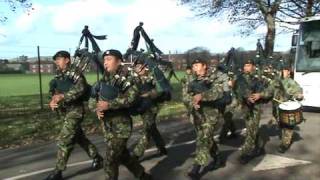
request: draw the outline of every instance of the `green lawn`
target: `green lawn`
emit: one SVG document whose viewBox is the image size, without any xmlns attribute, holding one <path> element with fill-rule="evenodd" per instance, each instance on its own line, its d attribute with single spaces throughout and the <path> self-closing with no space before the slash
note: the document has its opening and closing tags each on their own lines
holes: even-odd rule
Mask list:
<svg viewBox="0 0 320 180">
<path fill-rule="evenodd" d="M 40 94 L 39 87 L 39 79 L 37 74 L 0 74 L 0 97 L 19 96 Z M 49 74 L 43 74 L 42 77 L 42 88 L 43 88 L 42 92 L 46 94 L 48 91 L 49 87 L 48 85 L 50 81 L 53 77 L 53 75 Z M 87 79 L 90 84 L 94 83 L 96 81 L 97 77 L 95 73 L 89 73 L 85 75 Z M 177 75 L 180 79 L 183 75 L 183 72 L 177 72 Z M 173 77 L 172 80 L 172 84 L 177 83 L 177 82 Z"/>
<path fill-rule="evenodd" d="M 12 96 L 31 95 L 40 94 L 39 85 L 39 78 L 37 74 L 7 74 L 9 75 L 0 74 L 0 96 Z M 42 83 L 43 93 L 47 93 L 48 92 L 49 86 L 48 86 L 50 81 L 53 77 L 53 75 L 49 74 L 42 74 Z M 87 74 L 86 77 L 90 83 L 93 83 L 96 79 L 96 75 L 94 74 Z"/>
</svg>

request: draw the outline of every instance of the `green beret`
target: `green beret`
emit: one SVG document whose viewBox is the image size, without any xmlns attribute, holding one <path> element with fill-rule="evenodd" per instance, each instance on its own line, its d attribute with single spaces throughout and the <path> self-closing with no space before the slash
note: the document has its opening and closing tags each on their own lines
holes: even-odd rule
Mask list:
<svg viewBox="0 0 320 180">
<path fill-rule="evenodd" d="M 198 58 L 194 59 L 191 63 L 192 65 L 198 63 L 206 64 L 209 63 L 205 60 L 201 58 Z"/>
<path fill-rule="evenodd" d="M 57 52 L 56 53 L 53 57 L 54 62 L 57 58 L 61 57 L 65 58 L 69 58 L 70 60 L 70 53 L 66 51 L 62 50 Z"/>
<path fill-rule="evenodd" d="M 248 59 L 244 61 L 244 66 L 246 64 L 250 64 L 255 65 L 255 64 L 254 60 L 250 59 Z"/>
<path fill-rule="evenodd" d="M 116 57 L 118 59 L 123 60 L 123 57 L 121 52 L 117 50 L 113 49 L 109 49 L 111 50 L 107 50 L 103 53 L 102 58 L 104 58 L 104 57 L 109 55 L 112 56 Z"/>
</svg>

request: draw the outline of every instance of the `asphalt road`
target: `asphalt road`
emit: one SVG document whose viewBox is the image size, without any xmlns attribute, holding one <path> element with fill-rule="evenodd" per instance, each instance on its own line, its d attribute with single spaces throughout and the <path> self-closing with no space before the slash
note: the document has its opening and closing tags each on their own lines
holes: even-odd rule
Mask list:
<svg viewBox="0 0 320 180">
<path fill-rule="evenodd" d="M 267 180 L 271 179 L 307 180 L 320 180 L 320 112 L 305 112 L 304 116 L 308 121 L 299 125 L 294 135 L 294 142 L 290 150 L 283 154 L 277 153 L 277 147 L 280 142 L 278 136 L 279 132 L 276 126 L 268 126 L 267 122 L 271 117 L 270 107 L 265 105 L 260 127 L 264 139 L 266 143 L 265 149 L 267 154 L 255 159 L 246 165 L 242 165 L 238 163 L 237 159 L 239 155 L 239 148 L 243 142 L 243 124 L 241 120 L 236 120 L 238 128 L 242 133 L 238 138 L 226 141 L 225 144 L 220 145 L 220 150 L 226 163 L 225 167 L 205 173 L 201 179 L 248 180 Z M 192 159 L 194 155 L 195 146 L 194 142 L 195 134 L 191 124 L 182 116 L 182 118 L 163 121 L 159 123 L 159 127 L 168 145 L 168 156 L 160 157 L 156 156 L 156 151 L 152 146 L 148 150 L 142 163 L 146 170 L 152 174 L 155 180 L 183 180 L 187 179 L 186 172 L 192 164 Z M 16 179 L 33 180 L 44 179 L 55 165 L 56 146 L 53 141 L 46 144 L 34 145 L 14 149 L 0 150 L 0 179 L 5 179 L 12 180 Z M 65 179 L 79 180 L 96 179 L 104 179 L 104 174 L 103 170 L 95 171 L 90 170 L 91 161 L 83 150 L 77 146 L 71 156 L 68 167 L 64 174 Z M 104 150 L 104 143 L 101 136 L 91 136 L 90 138 L 103 155 Z M 130 180 L 135 179 L 125 167 L 121 166 L 119 180 Z M 133 134 L 128 146 L 134 144 L 139 136 L 136 130 Z"/>
</svg>

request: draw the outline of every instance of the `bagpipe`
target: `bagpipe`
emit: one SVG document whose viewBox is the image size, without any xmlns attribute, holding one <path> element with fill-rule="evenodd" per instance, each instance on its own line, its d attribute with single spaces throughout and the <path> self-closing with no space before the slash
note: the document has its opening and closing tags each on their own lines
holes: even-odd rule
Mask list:
<svg viewBox="0 0 320 180">
<path fill-rule="evenodd" d="M 143 28 L 143 24 L 141 21 L 138 26 L 134 29 L 132 41 L 131 40 L 130 46 L 124 55 L 124 59 L 129 59 L 130 57 L 133 62 L 133 68 L 138 62 L 144 64 L 149 70 L 153 75 L 155 79 L 157 84 L 161 87 L 162 91 L 162 96 L 158 99 L 161 101 L 171 100 L 171 95 L 172 87 L 171 87 L 169 79 L 165 77 L 164 73 L 160 68 L 160 66 L 163 66 L 167 68 L 171 69 L 169 73 L 174 73 L 171 62 L 165 61 L 162 58 L 163 53 L 160 49 L 156 47 L 152 39 L 149 38 L 149 37 Z M 137 50 L 140 40 L 141 35 L 143 37 L 147 46 L 147 52 L 144 52 L 144 50 Z"/>
</svg>

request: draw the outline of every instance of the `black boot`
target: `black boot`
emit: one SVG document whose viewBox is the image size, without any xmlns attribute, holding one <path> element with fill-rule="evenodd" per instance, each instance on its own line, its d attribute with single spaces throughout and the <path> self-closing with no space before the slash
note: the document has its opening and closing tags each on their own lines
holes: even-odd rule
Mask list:
<svg viewBox="0 0 320 180">
<path fill-rule="evenodd" d="M 60 170 L 55 170 L 50 174 L 49 175 L 45 180 L 63 180 L 62 173 L 62 171 Z"/>
<path fill-rule="evenodd" d="M 225 165 L 225 163 L 222 159 L 220 154 L 216 154 L 218 155 L 215 155 L 214 159 L 207 167 L 208 171 L 210 171 L 220 168 L 220 167 L 224 167 Z"/>
<path fill-rule="evenodd" d="M 278 149 L 278 152 L 280 153 L 284 153 L 290 148 L 287 146 L 285 146 L 281 144 Z"/>
<path fill-rule="evenodd" d="M 257 156 L 265 155 L 265 149 L 262 147 L 258 148 L 255 150 L 254 158 L 255 157 L 259 157 Z"/>
<path fill-rule="evenodd" d="M 158 149 L 159 154 L 160 156 L 167 155 L 168 154 L 166 148 L 164 147 L 162 147 Z"/>
<path fill-rule="evenodd" d="M 255 157 L 251 156 L 252 155 L 240 155 L 239 159 L 238 160 L 240 164 L 246 164 Z"/>
<path fill-rule="evenodd" d="M 142 180 L 152 180 L 153 179 L 151 175 L 149 174 L 144 172 L 140 177 L 139 179 Z"/>
<path fill-rule="evenodd" d="M 188 176 L 192 179 L 190 180 L 199 180 L 200 178 L 200 171 L 201 167 L 200 165 L 196 165 L 196 164 L 192 166 L 192 169 L 188 172 Z"/>
<path fill-rule="evenodd" d="M 231 131 L 231 134 L 228 136 L 226 137 L 229 139 L 234 139 L 238 137 L 238 134 L 237 136 L 236 132 Z"/>
<path fill-rule="evenodd" d="M 101 169 L 103 166 L 103 158 L 99 155 L 98 155 L 94 158 L 93 159 L 91 167 L 93 171 L 94 169 L 94 171 L 97 170 Z"/>
</svg>

